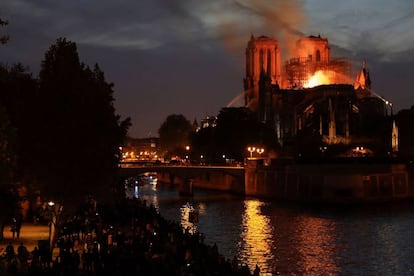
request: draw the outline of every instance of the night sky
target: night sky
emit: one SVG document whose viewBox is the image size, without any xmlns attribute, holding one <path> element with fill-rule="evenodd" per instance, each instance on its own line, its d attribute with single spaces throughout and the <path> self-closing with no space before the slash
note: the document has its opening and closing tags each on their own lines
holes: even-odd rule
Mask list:
<svg viewBox="0 0 414 276">
<path fill-rule="evenodd" d="M 346 57 L 351 62 L 355 75 L 363 60 L 367 61 L 374 91 L 394 103 L 394 111 L 414 105 L 413 77 L 414 69 L 414 0 L 348 0 L 344 1 L 318 0 L 299 1 L 269 0 L 83 0 L 60 1 L 56 0 L 0 0 L 0 18 L 8 21 L 9 25 L 0 29 L 0 35 L 7 34 L 11 36 L 10 43 L 0 46 L 0 62 L 10 64 L 21 62 L 36 76 L 47 49 L 61 36 L 77 43 L 80 60 L 92 67 L 97 62 L 106 75 L 107 81 L 114 83 L 116 112 L 123 117 L 131 117 L 133 125 L 129 134 L 136 138 L 157 136 L 160 124 L 171 114 L 182 114 L 191 121 L 201 119 L 208 115 L 217 115 L 219 110 L 243 92 L 244 62 L 245 49 L 251 34 L 275 37 L 282 45 L 282 58 L 287 59 L 292 43 L 303 35 L 320 35 L 329 39 L 332 57 Z"/>
</svg>

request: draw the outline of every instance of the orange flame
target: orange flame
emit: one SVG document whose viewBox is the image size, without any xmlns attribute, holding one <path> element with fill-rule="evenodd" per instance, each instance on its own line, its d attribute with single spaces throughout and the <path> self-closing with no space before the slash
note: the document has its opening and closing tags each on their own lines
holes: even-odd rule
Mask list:
<svg viewBox="0 0 414 276">
<path fill-rule="evenodd" d="M 304 87 L 307 88 L 315 87 L 315 86 L 327 84 L 331 84 L 332 82 L 329 76 L 329 72 L 320 70 L 318 70 L 311 76 L 305 84 Z"/>
</svg>

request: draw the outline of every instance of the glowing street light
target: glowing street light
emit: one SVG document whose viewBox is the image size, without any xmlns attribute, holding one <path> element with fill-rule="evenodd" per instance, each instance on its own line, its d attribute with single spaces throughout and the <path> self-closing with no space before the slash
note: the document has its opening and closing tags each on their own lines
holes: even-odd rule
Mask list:
<svg viewBox="0 0 414 276">
<path fill-rule="evenodd" d="M 253 155 L 253 151 L 254 153 L 256 151 L 256 147 L 250 147 L 250 145 L 247 149 L 250 153 L 250 157 L 251 159 Z"/>
<path fill-rule="evenodd" d="M 52 201 L 47 202 L 47 207 L 49 218 L 49 246 L 50 250 L 53 250 L 53 243 L 55 234 L 56 234 L 58 219 L 63 209 L 63 206 L 59 204 L 57 206 L 55 202 Z"/>
<path fill-rule="evenodd" d="M 264 149 L 263 148 L 259 148 L 256 150 L 259 155 L 261 156 L 261 155 L 264 151 Z"/>
<path fill-rule="evenodd" d="M 186 152 L 186 156 L 185 156 L 187 161 L 185 162 L 190 163 L 190 159 L 189 154 L 190 146 L 188 145 L 186 146 L 185 147 Z"/>
</svg>

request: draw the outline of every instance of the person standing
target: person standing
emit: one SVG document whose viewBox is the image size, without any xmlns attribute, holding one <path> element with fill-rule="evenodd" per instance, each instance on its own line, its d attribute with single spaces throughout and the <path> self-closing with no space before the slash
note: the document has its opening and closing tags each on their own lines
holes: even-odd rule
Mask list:
<svg viewBox="0 0 414 276">
<path fill-rule="evenodd" d="M 27 249 L 22 242 L 21 242 L 17 249 L 17 253 L 18 255 L 19 261 L 24 264 L 27 264 L 28 256 L 29 258 Z"/>
<path fill-rule="evenodd" d="M 22 225 L 22 221 L 23 219 L 22 214 L 18 214 L 16 217 L 15 222 L 16 228 L 15 226 L 16 230 L 16 236 L 18 240 L 20 237 L 20 233 Z"/>
<path fill-rule="evenodd" d="M 13 245 L 11 241 L 7 246 L 5 250 L 7 259 L 10 260 L 15 256 L 14 246 Z"/>
<path fill-rule="evenodd" d="M 11 227 L 11 229 L 10 229 L 12 233 L 12 238 L 13 242 L 15 240 L 16 230 L 16 219 L 17 218 L 13 217 Z"/>
</svg>

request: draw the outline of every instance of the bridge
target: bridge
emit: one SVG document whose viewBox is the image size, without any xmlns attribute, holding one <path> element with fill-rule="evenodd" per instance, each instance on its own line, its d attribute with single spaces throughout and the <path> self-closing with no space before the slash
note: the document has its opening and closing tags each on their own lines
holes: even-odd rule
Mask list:
<svg viewBox="0 0 414 276">
<path fill-rule="evenodd" d="M 245 174 L 244 167 L 236 166 L 214 166 L 180 165 L 158 164 L 143 164 L 140 162 L 122 162 L 120 165 L 120 173 L 122 178 L 136 177 L 147 172 L 156 172 L 158 180 L 164 183 L 168 183 L 171 185 L 178 185 L 181 193 L 192 193 L 192 188 L 194 187 L 217 190 L 225 191 L 243 194 L 245 189 L 244 184 L 244 180 Z"/>
</svg>

